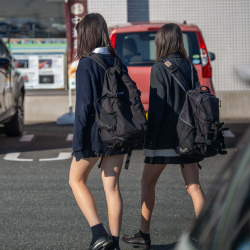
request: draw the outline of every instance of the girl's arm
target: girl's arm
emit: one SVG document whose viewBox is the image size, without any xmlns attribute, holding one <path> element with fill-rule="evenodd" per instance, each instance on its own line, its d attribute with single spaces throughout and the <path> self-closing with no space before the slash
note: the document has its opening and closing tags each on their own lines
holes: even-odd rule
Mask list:
<svg viewBox="0 0 250 250">
<path fill-rule="evenodd" d="M 87 118 L 92 109 L 92 104 L 93 100 L 92 93 L 92 88 L 91 79 L 88 71 L 84 69 L 78 69 L 76 72 L 76 95 L 75 116 L 74 128 L 73 145 L 73 149 L 74 153 L 82 150 L 82 147 L 85 136 L 85 128 L 87 124 Z"/>
<path fill-rule="evenodd" d="M 156 65 L 152 67 L 150 78 L 150 90 L 149 105 L 148 120 L 148 124 L 147 133 L 145 141 L 145 148 L 151 149 L 155 149 L 159 135 L 160 128 L 165 109 L 165 102 L 166 104 L 165 97 L 166 93 L 164 92 L 166 91 L 164 86 L 165 86 L 162 73 L 161 72 L 159 68 Z"/>
</svg>

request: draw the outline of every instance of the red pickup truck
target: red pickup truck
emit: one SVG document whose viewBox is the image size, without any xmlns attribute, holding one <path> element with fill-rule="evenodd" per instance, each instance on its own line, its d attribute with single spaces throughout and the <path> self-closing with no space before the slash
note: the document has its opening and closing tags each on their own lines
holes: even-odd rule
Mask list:
<svg viewBox="0 0 250 250">
<path fill-rule="evenodd" d="M 148 111 L 150 80 L 150 73 L 152 65 L 155 63 L 156 51 L 156 47 L 154 41 L 156 34 L 160 27 L 166 23 L 131 23 L 124 25 L 114 27 L 110 29 L 110 39 L 118 54 L 128 67 L 129 74 L 136 83 L 142 94 L 141 98 L 146 111 Z M 195 66 L 197 70 L 199 79 L 201 84 L 209 87 L 211 92 L 215 94 L 212 82 L 212 69 L 210 61 L 215 59 L 214 53 L 208 52 L 200 30 L 198 27 L 193 25 L 179 24 L 183 34 L 184 47 L 190 60 Z"/>
</svg>

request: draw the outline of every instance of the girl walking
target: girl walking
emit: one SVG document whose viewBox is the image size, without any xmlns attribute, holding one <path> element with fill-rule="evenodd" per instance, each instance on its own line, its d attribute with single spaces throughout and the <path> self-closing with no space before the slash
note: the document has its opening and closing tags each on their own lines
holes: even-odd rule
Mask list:
<svg viewBox="0 0 250 250">
<path fill-rule="evenodd" d="M 199 170 L 198 163 L 194 160 L 178 155 L 174 149 L 178 144 L 178 139 L 176 129 L 178 117 L 185 101 L 185 93 L 171 76 L 164 64 L 172 61 L 178 68 L 189 85 L 190 89 L 192 88 L 192 77 L 195 85 L 199 85 L 198 77 L 196 71 L 187 57 L 184 47 L 181 29 L 177 24 L 170 23 L 163 26 L 159 29 L 155 38 L 156 50 L 156 59 L 157 63 L 153 65 L 151 72 L 148 123 L 144 146 L 145 164 L 142 179 L 141 208 L 141 230 L 133 236 L 124 235 L 122 239 L 125 243 L 136 246 L 141 246 L 145 249 L 149 249 L 151 243 L 150 236 L 150 226 L 151 216 L 154 208 L 155 200 L 155 187 L 159 177 L 167 164 L 176 164 L 180 165 L 186 188 L 192 199 L 196 216 L 199 214 L 204 202 L 204 195 L 199 180 Z"/>
<path fill-rule="evenodd" d="M 110 65 L 114 65 L 114 60 L 117 55 L 111 44 L 109 39 L 107 25 L 103 17 L 97 13 L 91 13 L 84 17 L 76 26 L 78 36 L 77 47 L 77 55 L 80 60 L 76 73 L 76 97 L 75 116 L 73 146 L 73 158 L 70 170 L 69 182 L 78 205 L 87 220 L 92 232 L 92 239 L 90 243 L 89 249 L 93 250 L 102 249 L 119 249 L 119 237 L 121 228 L 123 207 L 123 203 L 119 188 L 119 178 L 122 166 L 124 154 L 126 154 L 126 150 L 122 151 L 108 149 L 103 159 L 101 167 L 101 174 L 107 202 L 108 210 L 110 236 L 106 231 L 99 217 L 96 204 L 93 196 L 86 183 L 90 172 L 99 159 L 103 155 L 107 148 L 107 144 L 101 141 L 99 137 L 97 124 L 95 120 L 95 113 L 99 114 L 99 107 L 97 100 L 102 96 L 102 85 L 104 78 L 104 70 L 95 62 L 88 58 L 82 57 L 92 52 L 100 54 Z M 123 66 L 127 71 L 126 66 Z"/>
</svg>

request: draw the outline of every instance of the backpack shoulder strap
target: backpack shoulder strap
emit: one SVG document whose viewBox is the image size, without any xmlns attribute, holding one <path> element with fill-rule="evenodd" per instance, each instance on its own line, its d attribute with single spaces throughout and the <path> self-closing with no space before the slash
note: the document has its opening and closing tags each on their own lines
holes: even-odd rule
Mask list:
<svg viewBox="0 0 250 250">
<path fill-rule="evenodd" d="M 105 70 L 107 70 L 110 66 L 105 59 L 100 56 L 99 54 L 95 53 L 91 53 L 89 54 L 82 57 L 84 57 L 92 59 L 94 61 L 99 65 Z"/>
<path fill-rule="evenodd" d="M 195 79 L 195 74 L 197 74 L 197 71 L 194 65 L 190 62 L 191 72 L 192 87 L 192 89 L 194 89 L 199 86 L 200 86 L 200 82 L 198 76 L 196 82 Z"/>
<path fill-rule="evenodd" d="M 195 86 L 194 83 L 195 85 L 194 80 L 194 71 L 193 66 L 190 62 L 191 70 L 191 77 L 192 89 L 196 88 L 195 87 Z"/>
<path fill-rule="evenodd" d="M 121 65 L 121 62 L 119 57 L 117 56 L 115 56 L 114 62 L 114 66 L 119 65 Z"/>
<path fill-rule="evenodd" d="M 168 71 L 174 78 L 180 87 L 186 92 L 189 90 L 188 85 L 186 81 L 179 70 L 178 69 L 178 68 L 173 62 L 168 59 L 164 62 L 161 62 L 165 67 Z M 193 84 L 193 69 L 191 69 L 192 79 L 192 86 Z"/>
</svg>

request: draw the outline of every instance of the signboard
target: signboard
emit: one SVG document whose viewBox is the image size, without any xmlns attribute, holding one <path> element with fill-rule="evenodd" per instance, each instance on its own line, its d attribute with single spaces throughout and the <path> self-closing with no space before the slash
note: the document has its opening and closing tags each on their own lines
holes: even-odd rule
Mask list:
<svg viewBox="0 0 250 250">
<path fill-rule="evenodd" d="M 25 83 L 25 89 L 65 89 L 64 82 L 65 78 L 64 69 L 65 65 L 64 60 L 64 54 L 62 53 L 58 54 L 54 53 L 47 53 L 17 54 L 13 53 L 14 57 L 16 60 L 16 66 L 17 70 L 21 73 L 24 79 Z"/>
<path fill-rule="evenodd" d="M 87 13 L 87 1 L 85 0 L 67 0 L 69 1 L 65 3 L 65 16 L 66 28 L 66 32 L 68 47 L 67 55 L 68 59 L 68 74 L 69 88 L 75 88 L 75 74 L 78 63 L 78 60 L 76 59 L 77 47 L 77 33 L 75 27 L 78 21 L 78 19 L 82 19 Z"/>
<path fill-rule="evenodd" d="M 24 78 L 25 82 L 25 89 L 65 89 L 66 85 L 65 84 L 66 79 L 65 70 L 66 72 L 65 62 L 67 47 L 66 38 L 15 38 L 9 40 L 8 46 L 16 61 L 16 67 L 21 74 Z"/>
</svg>

